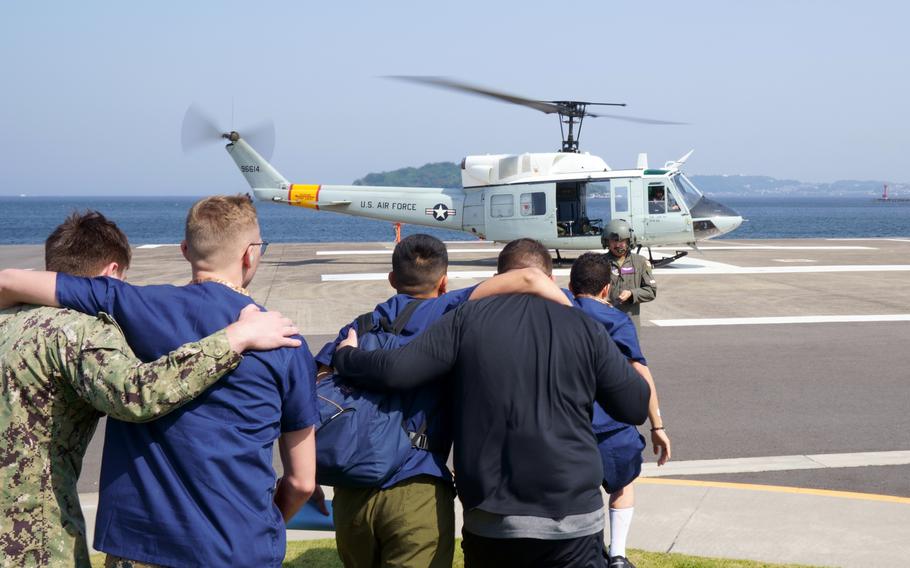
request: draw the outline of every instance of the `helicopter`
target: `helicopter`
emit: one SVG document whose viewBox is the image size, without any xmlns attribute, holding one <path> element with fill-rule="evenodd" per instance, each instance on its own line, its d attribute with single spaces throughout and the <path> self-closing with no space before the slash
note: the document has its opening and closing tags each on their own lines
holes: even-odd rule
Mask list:
<svg viewBox="0 0 910 568">
<path fill-rule="evenodd" d="M 522 237 L 532 237 L 554 251 L 561 262 L 560 250 L 606 249 L 609 242 L 603 228 L 611 219 L 627 220 L 632 230 L 632 246 L 647 248 L 653 265 L 661 267 L 687 254 L 687 250 L 654 260 L 650 247 L 687 245 L 697 250 L 697 243 L 735 230 L 744 220 L 733 210 L 704 196 L 681 169 L 693 151 L 658 168 L 649 168 L 646 154 L 639 154 L 635 169 L 614 170 L 601 158 L 579 150 L 579 140 L 583 119 L 601 117 L 648 124 L 682 124 L 667 121 L 591 112 L 589 106 L 626 106 L 622 103 L 598 103 L 579 101 L 545 101 L 529 99 L 441 77 L 393 77 L 398 79 L 480 95 L 527 107 L 559 117 L 562 142 L 559 152 L 466 156 L 460 163 L 463 188 L 439 188 L 298 184 L 289 182 L 235 130 L 219 136 L 228 141 L 226 148 L 259 201 L 464 232 L 481 239 L 503 243 Z M 202 130 L 212 132 L 212 125 L 191 105 L 184 122 L 184 149 L 187 145 L 187 123 L 209 124 Z M 606 200 L 598 219 L 588 214 L 592 198 Z"/>
</svg>

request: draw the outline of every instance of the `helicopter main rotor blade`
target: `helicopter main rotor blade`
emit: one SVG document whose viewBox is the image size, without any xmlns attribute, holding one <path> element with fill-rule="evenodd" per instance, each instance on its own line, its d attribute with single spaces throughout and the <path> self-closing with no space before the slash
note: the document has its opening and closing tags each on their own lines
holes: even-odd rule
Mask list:
<svg viewBox="0 0 910 568">
<path fill-rule="evenodd" d="M 183 152 L 190 152 L 208 144 L 218 142 L 221 138 L 222 131 L 216 126 L 216 122 L 199 107 L 195 102 L 188 107 L 183 120 L 181 132 L 181 141 Z"/>
<path fill-rule="evenodd" d="M 245 140 L 268 162 L 271 158 L 274 150 L 275 142 L 275 129 L 273 120 L 269 119 L 258 124 L 246 129 L 240 131 L 241 136 Z"/>
<path fill-rule="evenodd" d="M 659 120 L 655 119 L 608 114 L 598 113 L 592 113 L 586 112 L 586 116 L 593 117 L 597 117 L 614 119 L 636 123 L 658 125 L 686 125 L 690 123 Z"/>
<path fill-rule="evenodd" d="M 551 102 L 534 100 L 457 81 L 443 77 L 425 76 L 387 76 L 387 78 L 434 86 L 492 98 L 511 103 L 528 107 L 549 114 L 559 113 L 560 106 Z"/>
</svg>

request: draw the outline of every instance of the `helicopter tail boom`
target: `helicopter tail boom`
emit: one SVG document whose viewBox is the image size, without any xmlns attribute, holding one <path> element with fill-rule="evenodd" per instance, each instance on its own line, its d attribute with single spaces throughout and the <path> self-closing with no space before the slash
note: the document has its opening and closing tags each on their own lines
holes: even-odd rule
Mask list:
<svg viewBox="0 0 910 568">
<path fill-rule="evenodd" d="M 257 198 L 261 200 L 276 200 L 275 198 L 290 200 L 291 196 L 289 192 L 292 186 L 278 171 L 244 140 L 240 138 L 226 145 L 226 149 L 236 164 Z M 297 186 L 301 187 L 315 187 L 318 194 L 318 186 Z M 304 197 L 302 191 L 300 197 Z"/>
</svg>

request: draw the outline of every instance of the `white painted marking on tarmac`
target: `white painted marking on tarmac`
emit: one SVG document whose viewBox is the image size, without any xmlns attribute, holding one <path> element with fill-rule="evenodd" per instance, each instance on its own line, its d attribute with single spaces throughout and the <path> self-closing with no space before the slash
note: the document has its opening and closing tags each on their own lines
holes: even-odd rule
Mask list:
<svg viewBox="0 0 910 568">
<path fill-rule="evenodd" d="M 717 246 L 699 247 L 699 251 L 750 250 L 834 250 L 878 250 L 874 247 L 860 246 L 788 246 L 766 245 L 734 245 L 732 246 Z M 393 251 L 392 247 L 385 249 L 333 250 L 316 251 L 316 256 L 372 255 L 390 255 Z M 489 248 L 477 248 L 448 248 L 448 253 L 499 253 L 503 247 Z M 678 251 L 680 247 L 652 247 L 652 251 Z M 581 253 L 586 252 L 604 253 L 603 249 L 588 249 L 590 250 L 564 251 Z M 443 241 L 447 244 L 475 244 L 469 241 Z M 175 245 L 144 245 L 137 248 L 154 248 L 160 246 L 177 246 Z M 696 260 L 692 257 L 686 257 L 686 260 Z M 556 249 L 550 249 L 552 253 Z"/>
<path fill-rule="evenodd" d="M 871 237 L 867 238 L 830 238 L 824 239 L 830 241 L 868 241 L 870 240 L 877 241 L 908 242 L 910 242 L 910 239 L 902 238 L 882 238 Z"/>
<path fill-rule="evenodd" d="M 846 246 L 799 246 L 777 245 L 724 245 L 720 246 L 698 246 L 698 251 L 713 251 L 734 250 L 738 251 L 749 250 L 827 250 L 877 250 L 876 247 L 854 245 Z M 657 250 L 676 250 L 680 247 L 652 247 L 652 251 Z"/>
<path fill-rule="evenodd" d="M 650 320 L 655 326 L 668 327 L 715 326 L 744 325 L 802 324 L 821 323 L 853 323 L 876 322 L 893 322 L 910 321 L 910 314 L 884 314 L 882 315 L 829 315 L 807 316 L 759 317 L 704 318 Z"/>
<path fill-rule="evenodd" d="M 660 467 L 653 463 L 643 463 L 642 477 L 654 477 L 746 473 L 815 469 L 844 468 L 872 466 L 889 466 L 910 464 L 910 451 L 889 451 L 885 452 L 874 452 L 777 456 L 705 460 L 671 461 Z"/>
<path fill-rule="evenodd" d="M 698 259 L 683 260 L 666 267 L 655 269 L 654 273 L 660 275 L 738 275 L 763 274 L 831 273 L 836 272 L 885 272 L 910 271 L 910 265 L 887 265 L 781 266 L 755 267 L 742 267 Z M 325 274 L 320 277 L 322 282 L 386 280 L 388 273 L 348 273 L 344 274 Z M 475 271 L 456 271 L 448 273 L 449 279 L 468 279 L 487 278 L 494 275 L 495 269 Z M 553 269 L 554 276 L 569 276 L 569 269 Z"/>
<path fill-rule="evenodd" d="M 171 243 L 169 244 L 147 244 L 136 247 L 138 249 L 154 249 L 164 247 L 172 247 L 179 246 L 179 243 Z"/>
<path fill-rule="evenodd" d="M 388 277 L 388 273 L 354 273 L 352 274 L 325 274 L 321 276 L 321 282 L 358 281 L 363 281 L 386 280 Z M 489 270 L 449 272 L 447 277 L 451 280 L 456 279 L 483 279 L 491 277 L 495 274 L 495 270 L 491 269 Z M 554 276 L 569 276 L 569 269 L 553 269 Z"/>
<path fill-rule="evenodd" d="M 739 274 L 743 275 L 754 274 L 817 273 L 852 272 L 891 272 L 910 271 L 910 265 L 826 265 L 804 266 L 772 266 L 742 267 L 730 265 L 723 267 L 706 267 L 697 269 L 685 270 L 674 269 L 672 264 L 668 267 L 655 269 L 655 273 L 667 275 L 706 275 Z"/>
<path fill-rule="evenodd" d="M 393 249 L 383 249 L 381 250 L 339 250 L 317 251 L 316 256 L 333 256 L 356 255 L 392 255 Z M 478 252 L 485 253 L 498 253 L 503 249 L 499 248 L 472 248 L 456 249 L 448 248 L 447 253 L 474 253 Z"/>
<path fill-rule="evenodd" d="M 772 261 L 784 263 L 811 263 L 818 261 L 814 259 L 802 259 L 796 258 L 798 259 L 771 259 Z"/>
</svg>

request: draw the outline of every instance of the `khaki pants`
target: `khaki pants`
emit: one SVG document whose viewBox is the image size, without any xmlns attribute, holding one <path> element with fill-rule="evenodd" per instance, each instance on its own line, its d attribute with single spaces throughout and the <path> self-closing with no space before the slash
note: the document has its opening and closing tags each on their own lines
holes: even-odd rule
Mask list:
<svg viewBox="0 0 910 568">
<path fill-rule="evenodd" d="M 335 488 L 333 504 L 338 553 L 347 568 L 448 568 L 452 566 L 454 551 L 454 491 L 449 482 L 427 475 L 405 480 L 388 489 L 362 488 Z"/>
</svg>

